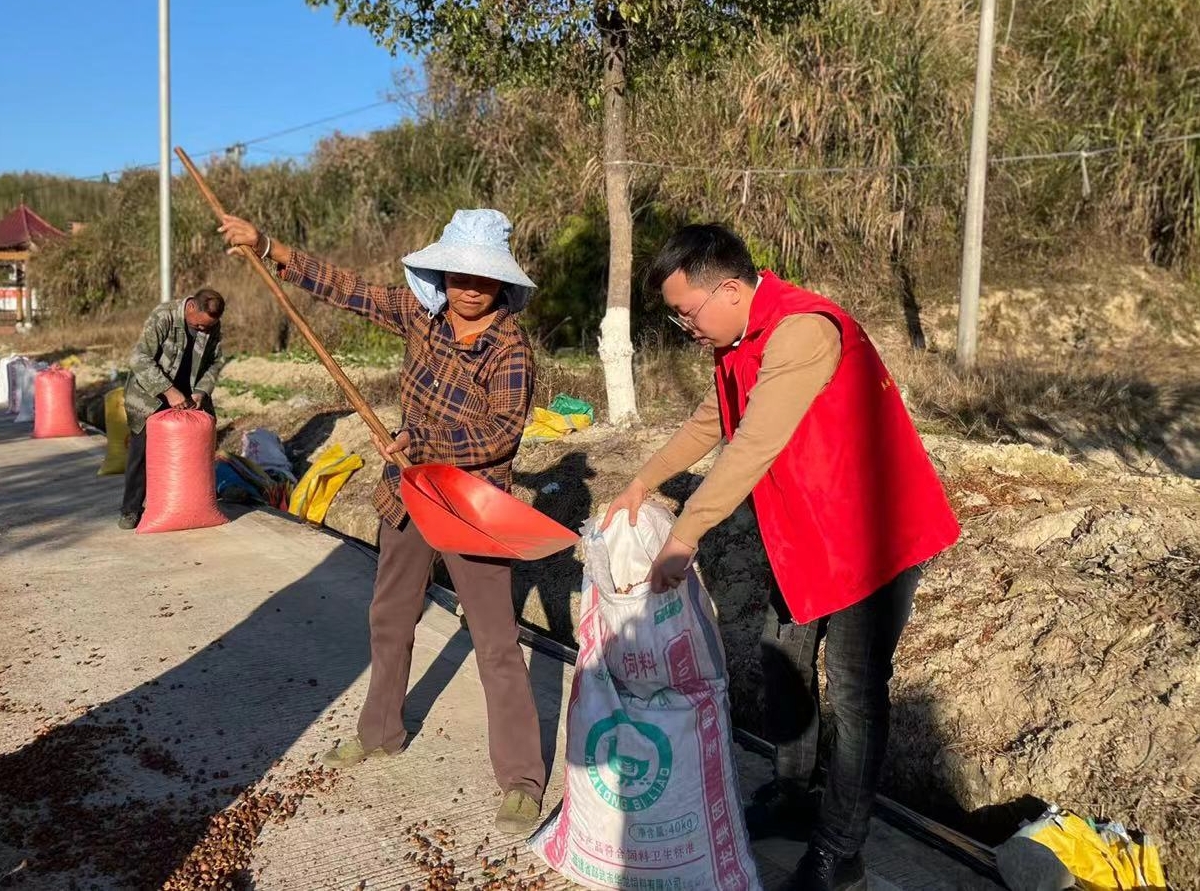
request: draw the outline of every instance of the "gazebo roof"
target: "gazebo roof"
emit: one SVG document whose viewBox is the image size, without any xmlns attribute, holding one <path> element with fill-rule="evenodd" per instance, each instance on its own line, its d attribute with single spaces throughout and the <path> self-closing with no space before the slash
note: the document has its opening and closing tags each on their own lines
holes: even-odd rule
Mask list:
<svg viewBox="0 0 1200 891">
<path fill-rule="evenodd" d="M 65 237 L 65 233 L 53 226 L 24 204 L 20 205 L 0 220 L 0 250 L 18 251 L 27 250 L 32 246 L 48 240 Z"/>
</svg>

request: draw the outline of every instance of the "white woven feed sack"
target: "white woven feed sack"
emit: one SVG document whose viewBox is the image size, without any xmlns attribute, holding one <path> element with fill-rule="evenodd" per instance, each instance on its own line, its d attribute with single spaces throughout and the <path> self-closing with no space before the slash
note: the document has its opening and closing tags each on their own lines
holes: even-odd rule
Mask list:
<svg viewBox="0 0 1200 891">
<path fill-rule="evenodd" d="M 37 373 L 48 368 L 47 362 L 33 362 L 27 360 L 19 364 L 16 385 L 19 390 L 18 412 L 14 420 L 21 423 L 32 422 L 34 418 L 35 405 L 34 394 L 34 383 Z"/>
<path fill-rule="evenodd" d="M 22 369 L 27 360 L 23 357 L 15 355 L 5 360 L 5 378 L 7 397 L 7 414 L 15 415 L 19 412 L 21 395 Z"/>
<path fill-rule="evenodd" d="M 616 889 L 752 891 L 761 888 L 746 834 L 733 752 L 725 660 L 712 603 L 693 570 L 679 588 L 657 596 L 644 583 L 652 561 L 669 535 L 674 518 L 664 507 L 648 503 L 641 509 L 635 529 L 623 512 L 603 534 L 593 520 L 584 531 L 585 564 L 579 636 L 580 648 L 568 710 L 566 783 L 561 811 L 530 840 L 535 851 L 556 871 L 589 888 Z"/>
<path fill-rule="evenodd" d="M 10 406 L 10 382 L 9 367 L 12 361 L 16 356 L 13 354 L 0 359 L 0 407 L 7 413 Z"/>
<path fill-rule="evenodd" d="M 242 455 L 253 461 L 266 471 L 273 471 L 285 477 L 293 483 L 297 482 L 279 436 L 272 431 L 264 428 L 255 428 L 242 434 Z"/>
</svg>

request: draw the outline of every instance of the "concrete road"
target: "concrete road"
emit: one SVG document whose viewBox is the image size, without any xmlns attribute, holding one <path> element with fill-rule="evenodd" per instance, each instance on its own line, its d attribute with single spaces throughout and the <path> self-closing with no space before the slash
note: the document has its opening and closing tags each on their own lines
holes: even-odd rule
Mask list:
<svg viewBox="0 0 1200 891">
<path fill-rule="evenodd" d="M 468 635 L 452 614 L 430 605 L 418 631 L 407 720 L 416 735 L 404 755 L 337 774 L 319 769 L 312 757 L 336 739 L 352 735 L 368 666 L 367 614 L 375 557 L 358 547 L 275 513 L 223 506 L 232 522 L 212 529 L 143 536 L 116 529 L 121 478 L 95 476 L 103 454 L 102 437 L 32 441 L 29 426 L 0 419 L 0 887 L 121 889 L 235 887 L 266 889 L 391 889 L 437 887 L 434 847 L 466 877 L 460 888 L 512 874 L 505 887 L 576 887 L 550 873 L 519 839 L 501 837 L 490 825 L 498 799 L 487 756 L 484 704 Z M 873 888 L 985 888 L 990 883 L 880 823 L 868 850 Z M 543 745 L 555 768 L 547 804 L 556 804 L 561 791 L 564 712 L 572 668 L 534 652 L 528 656 L 542 718 Z M 756 846 L 764 883 L 777 887 L 803 848 L 776 840 Z M 766 761 L 743 752 L 740 765 L 746 790 L 770 773 Z"/>
</svg>

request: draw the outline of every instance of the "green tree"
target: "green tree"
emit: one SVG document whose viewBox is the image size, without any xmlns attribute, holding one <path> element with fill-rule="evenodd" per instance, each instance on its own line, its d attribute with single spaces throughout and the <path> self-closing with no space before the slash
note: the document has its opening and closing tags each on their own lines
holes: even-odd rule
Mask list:
<svg viewBox="0 0 1200 891">
<path fill-rule="evenodd" d="M 701 63 L 713 53 L 746 46 L 755 30 L 779 25 L 816 9 L 815 0 L 524 0 L 306 0 L 312 6 L 334 6 L 337 17 L 366 28 L 387 50 L 433 50 L 452 70 L 474 84 L 493 88 L 532 84 L 584 91 L 602 105 L 605 190 L 610 235 L 606 312 L 601 326 L 600 343 L 611 422 L 632 423 L 638 416 L 633 384 L 630 321 L 632 258 L 632 214 L 630 204 L 630 169 L 627 155 L 628 95 L 639 88 L 637 75 L 650 60 L 669 58 Z"/>
</svg>

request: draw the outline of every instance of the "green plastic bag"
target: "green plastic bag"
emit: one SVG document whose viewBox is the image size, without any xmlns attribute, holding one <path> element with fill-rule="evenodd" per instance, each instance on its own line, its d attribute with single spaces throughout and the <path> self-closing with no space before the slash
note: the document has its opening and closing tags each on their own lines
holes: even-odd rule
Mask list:
<svg viewBox="0 0 1200 891">
<path fill-rule="evenodd" d="M 548 407 L 550 411 L 565 415 L 584 414 L 593 424 L 595 421 L 594 408 L 588 402 L 574 398 L 565 394 L 558 394 Z"/>
</svg>

